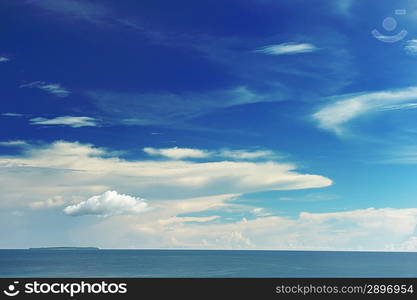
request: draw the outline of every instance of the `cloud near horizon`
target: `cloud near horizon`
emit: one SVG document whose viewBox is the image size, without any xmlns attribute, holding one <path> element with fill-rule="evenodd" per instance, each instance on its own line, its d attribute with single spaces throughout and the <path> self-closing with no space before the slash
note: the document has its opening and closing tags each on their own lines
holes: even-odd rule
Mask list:
<svg viewBox="0 0 417 300">
<path fill-rule="evenodd" d="M 303 212 L 294 217 L 288 217 L 265 214 L 259 214 L 251 218 L 242 218 L 231 221 L 226 221 L 213 214 L 213 205 L 224 205 L 223 209 L 227 208 L 228 196 L 221 199 L 209 198 L 193 199 L 165 202 L 156 209 L 141 215 L 141 219 L 128 216 L 121 216 L 114 219 L 106 219 L 87 230 L 83 230 L 76 233 L 77 237 L 92 242 L 91 235 L 96 243 L 111 248 L 118 247 L 122 241 L 119 237 L 127 235 L 131 237 L 131 248 L 181 248 L 204 249 L 257 249 L 302 250 L 404 251 L 415 251 L 417 246 L 416 240 L 417 208 L 403 209 L 385 208 L 379 209 L 371 208 L 329 213 L 313 213 Z M 207 211 L 208 217 L 178 217 L 183 211 Z M 188 205 L 192 203 L 201 205 L 191 210 Z M 262 208 L 251 208 L 252 211 L 262 212 Z M 182 204 L 185 208 L 180 210 Z"/>
</svg>

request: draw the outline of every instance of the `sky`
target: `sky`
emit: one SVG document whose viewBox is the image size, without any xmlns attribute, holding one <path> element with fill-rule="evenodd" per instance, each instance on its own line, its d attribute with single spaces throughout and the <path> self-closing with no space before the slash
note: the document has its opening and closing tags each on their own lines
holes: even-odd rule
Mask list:
<svg viewBox="0 0 417 300">
<path fill-rule="evenodd" d="M 20 248 L 54 246 L 92 246 L 108 248 L 331 250 L 377 251 L 417 251 L 417 6 L 415 1 L 335 0 L 244 0 L 240 1 L 80 0 L 5 0 L 0 3 L 0 191 L 0 248 Z"/>
</svg>

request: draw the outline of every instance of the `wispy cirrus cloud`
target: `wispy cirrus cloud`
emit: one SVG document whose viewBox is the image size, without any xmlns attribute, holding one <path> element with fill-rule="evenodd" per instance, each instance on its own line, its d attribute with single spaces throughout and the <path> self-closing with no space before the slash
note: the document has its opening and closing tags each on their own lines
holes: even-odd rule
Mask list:
<svg viewBox="0 0 417 300">
<path fill-rule="evenodd" d="M 97 119 L 91 117 L 81 116 L 62 116 L 50 119 L 40 117 L 30 119 L 31 125 L 59 125 L 73 127 L 73 128 L 88 127 L 98 126 Z"/>
<path fill-rule="evenodd" d="M 318 124 L 321 128 L 335 132 L 337 134 L 343 134 L 345 131 L 345 125 L 357 118 L 373 112 L 382 111 L 387 111 L 395 109 L 408 109 L 413 107 L 414 102 L 417 98 L 417 87 L 410 87 L 410 88 L 394 90 L 389 90 L 377 92 L 366 92 L 355 94 L 343 95 L 330 98 L 327 104 L 312 115 L 313 119 L 317 121 Z"/>
<path fill-rule="evenodd" d="M 37 88 L 39 89 L 47 92 L 58 97 L 64 98 L 68 96 L 71 92 L 60 84 L 58 83 L 47 83 L 43 81 L 35 81 L 33 82 L 32 82 L 20 85 L 20 88 Z"/>
<path fill-rule="evenodd" d="M 269 45 L 256 50 L 254 51 L 256 52 L 271 55 L 287 55 L 291 54 L 310 53 L 318 50 L 320 49 L 311 44 L 307 43 L 296 43 L 290 42 L 292 43 L 285 43 L 273 45 Z"/>
<path fill-rule="evenodd" d="M 104 91 L 89 91 L 88 95 L 100 110 L 107 115 L 117 118 L 120 123 L 131 125 L 170 125 L 175 123 L 184 122 L 222 108 L 226 108 L 245 104 L 276 101 L 284 98 L 284 94 L 280 90 L 272 94 L 260 94 L 253 91 L 244 86 L 240 86 L 232 89 L 222 90 L 213 90 L 205 92 L 163 93 L 119 93 Z"/>
<path fill-rule="evenodd" d="M 408 40 L 405 45 L 404 48 L 407 54 L 414 56 L 417 55 L 417 39 L 413 39 L 415 40 Z"/>
<path fill-rule="evenodd" d="M 11 61 L 10 60 L 10 59 L 6 57 L 2 56 L 0 56 L 0 63 L 5 62 Z"/>
<path fill-rule="evenodd" d="M 276 153 L 272 151 L 268 150 L 252 150 L 254 151 L 246 150 L 232 150 L 226 149 L 219 152 L 218 153 L 219 156 L 232 159 L 241 160 L 265 159 L 274 159 L 279 157 L 280 156 Z"/>
<path fill-rule="evenodd" d="M 388 164 L 407 164 L 412 165 L 417 164 L 417 145 L 413 144 L 408 144 L 410 145 L 405 145 L 401 146 L 397 145 L 396 146 L 395 148 L 388 151 L 384 151 L 382 154 L 384 158 L 377 162 L 379 163 Z"/>
<path fill-rule="evenodd" d="M 50 12 L 57 13 L 65 16 L 69 18 L 74 18 L 94 23 L 99 23 L 104 18 L 108 15 L 109 11 L 106 7 L 91 1 L 71 0 L 27 0 L 26 2 L 27 4 L 36 6 Z"/>
<path fill-rule="evenodd" d="M 26 141 L 20 140 L 10 140 L 8 141 L 0 141 L 0 146 L 5 146 L 16 147 L 20 147 L 29 145 Z"/>
<path fill-rule="evenodd" d="M 10 117 L 21 117 L 25 115 L 19 113 L 15 113 L 7 112 L 8 113 L 4 113 L 0 114 L 3 116 Z"/>
</svg>

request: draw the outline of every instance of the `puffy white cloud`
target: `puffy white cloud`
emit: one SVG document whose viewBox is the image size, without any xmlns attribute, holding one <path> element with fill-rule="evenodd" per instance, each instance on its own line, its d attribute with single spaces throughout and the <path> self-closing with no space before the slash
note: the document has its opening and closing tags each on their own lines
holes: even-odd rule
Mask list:
<svg viewBox="0 0 417 300">
<path fill-rule="evenodd" d="M 334 132 L 341 135 L 344 131 L 344 125 L 354 119 L 371 112 L 380 111 L 398 104 L 409 102 L 417 99 L 417 86 L 404 89 L 396 90 L 390 90 L 378 92 L 370 92 L 332 97 L 327 104 L 315 113 L 313 114 L 313 118 L 317 121 L 320 127 Z"/>
<path fill-rule="evenodd" d="M 191 158 L 205 158 L 211 155 L 208 151 L 196 149 L 184 148 L 180 148 L 176 147 L 172 148 L 158 149 L 150 147 L 146 147 L 142 150 L 146 153 L 150 155 L 158 155 L 163 156 L 174 159 Z"/>
<path fill-rule="evenodd" d="M 0 55 L 0 63 L 3 62 L 8 62 L 10 59 L 6 57 L 1 57 Z"/>
<path fill-rule="evenodd" d="M 286 55 L 291 54 L 308 53 L 313 52 L 319 50 L 317 47 L 311 44 L 307 43 L 283 43 L 281 44 L 271 45 L 263 47 L 254 51 L 257 52 L 262 53 L 270 55 Z"/>
<path fill-rule="evenodd" d="M 137 198 L 124 194 L 120 194 L 115 191 L 107 191 L 100 195 L 91 197 L 85 201 L 72 205 L 68 206 L 64 209 L 65 213 L 72 216 L 93 215 L 101 216 L 105 217 L 117 215 L 134 214 L 142 213 L 150 209 L 145 199 Z"/>
<path fill-rule="evenodd" d="M 43 81 L 35 81 L 33 82 L 32 82 L 20 85 L 20 88 L 37 88 L 45 91 L 58 97 L 59 97 L 63 98 L 68 96 L 71 92 L 67 89 L 61 86 L 61 84 L 57 83 L 47 83 Z"/>
<path fill-rule="evenodd" d="M 97 120 L 94 118 L 82 116 L 61 116 L 56 118 L 48 119 L 40 117 L 30 119 L 31 124 L 34 125 L 60 125 L 69 126 L 75 128 L 85 127 L 90 126 L 97 126 Z"/>
</svg>

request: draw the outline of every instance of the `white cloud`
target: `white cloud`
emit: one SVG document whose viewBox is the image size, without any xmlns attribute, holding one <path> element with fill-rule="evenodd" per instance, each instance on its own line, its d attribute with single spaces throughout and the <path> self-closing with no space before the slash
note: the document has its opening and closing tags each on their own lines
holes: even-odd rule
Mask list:
<svg viewBox="0 0 417 300">
<path fill-rule="evenodd" d="M 223 150 L 219 152 L 219 156 L 221 156 L 227 158 L 242 160 L 248 160 L 264 158 L 272 159 L 273 158 L 277 158 L 277 156 L 273 151 L 267 150 L 258 150 L 254 151 L 242 150 Z"/>
<path fill-rule="evenodd" d="M 412 55 L 412 56 L 417 55 L 417 40 L 408 40 L 404 48 L 407 54 Z"/>
<path fill-rule="evenodd" d="M 0 146 L 25 146 L 29 145 L 28 143 L 22 140 L 12 140 L 8 141 L 4 141 L 0 142 Z"/>
<path fill-rule="evenodd" d="M 387 250 L 390 251 L 397 251 L 416 252 L 417 250 L 417 236 L 412 236 L 408 239 L 400 243 L 389 245 L 387 246 Z"/>
<path fill-rule="evenodd" d="M 84 144 L 64 142 L 57 142 L 37 147 L 25 147 L 23 153 L 17 156 L 0 156 L 0 188 L 2 192 L 2 207 L 9 205 L 14 210 L 26 204 L 35 209 L 59 207 L 69 202 L 64 199 L 78 199 L 65 209 L 67 214 L 76 215 L 90 214 L 102 216 L 112 216 L 112 218 L 99 219 L 97 223 L 72 234 L 80 243 L 96 244 L 101 247 L 124 248 L 128 247 L 155 248 L 165 247 L 217 249 L 260 249 L 361 250 L 412 249 L 417 221 L 417 209 L 372 208 L 341 212 L 314 213 L 304 212 L 296 217 L 274 216 L 264 208 L 239 204 L 234 201 L 241 193 L 271 189 L 292 189 L 327 186 L 331 183 L 328 179 L 315 175 L 305 175 L 297 173 L 288 164 L 219 161 L 207 163 L 179 161 L 129 161 L 115 157 L 109 157 L 106 150 Z M 152 200 L 152 210 L 148 210 L 139 217 L 128 215 L 144 211 L 150 207 L 137 198 L 110 191 L 116 188 L 132 195 L 141 195 Z M 246 212 L 246 218 L 228 220 L 223 212 Z"/>
<path fill-rule="evenodd" d="M 261 207 L 257 207 L 255 208 L 250 212 L 257 217 L 264 217 L 271 216 L 272 214 L 266 211 L 264 208 Z"/>
<path fill-rule="evenodd" d="M 391 105 L 383 107 L 381 110 L 402 110 L 413 109 L 417 108 L 417 103 L 407 103 L 405 104 Z"/>
<path fill-rule="evenodd" d="M 60 125 L 69 126 L 75 128 L 85 127 L 90 126 L 98 126 L 97 124 L 97 120 L 94 118 L 82 116 L 81 117 L 69 116 L 60 116 L 62 117 L 51 118 L 53 119 L 48 119 L 40 117 L 30 119 L 31 124 L 34 125 Z"/>
<path fill-rule="evenodd" d="M 157 221 L 161 224 L 164 225 L 166 225 L 180 223 L 186 223 L 191 222 L 204 223 L 213 221 L 220 218 L 219 216 L 198 217 L 178 217 L 174 216 L 176 217 L 171 217 L 167 219 L 162 219 Z"/>
<path fill-rule="evenodd" d="M 37 88 L 45 91 L 58 97 L 59 97 L 63 98 L 68 96 L 71 92 L 67 89 L 61 86 L 61 84 L 57 83 L 47 83 L 43 81 L 36 81 L 20 85 L 20 88 Z"/>
<path fill-rule="evenodd" d="M 24 147 L 22 153 L 16 156 L 0 156 L 0 188 L 7 197 L 7 203 L 17 203 L 38 201 L 58 195 L 69 197 L 74 195 L 85 196 L 94 192 L 103 192 L 110 189 L 122 190 L 130 194 L 140 194 L 147 199 L 180 199 L 228 194 L 237 194 L 269 190 L 291 190 L 326 187 L 332 184 L 331 180 L 320 175 L 304 174 L 298 171 L 294 164 L 265 161 L 261 162 L 243 161 L 221 161 L 200 162 L 176 160 L 161 161 L 145 160 L 127 160 L 114 156 L 111 152 L 86 144 L 59 141 L 54 143 L 38 146 Z M 24 190 L 20 189 L 21 186 L 25 186 Z"/>
<path fill-rule="evenodd" d="M 8 62 L 10 59 L 6 57 L 1 57 L 0 55 L 0 63 L 3 62 Z"/>
<path fill-rule="evenodd" d="M 320 49 L 317 48 L 317 47 L 311 44 L 307 43 L 283 43 L 281 44 L 271 45 L 263 47 L 254 51 L 257 52 L 262 53 L 270 55 L 285 55 L 292 54 L 307 53 L 314 52 Z"/>
<path fill-rule="evenodd" d="M 205 158 L 211 155 L 209 152 L 204 150 L 185 148 L 180 148 L 176 147 L 172 148 L 158 149 L 150 147 L 146 147 L 142 150 L 146 153 L 150 155 L 158 155 L 163 156 L 174 159 L 193 158 Z"/>
<path fill-rule="evenodd" d="M 417 146 L 411 144 L 407 146 L 399 146 L 397 145 L 392 151 L 388 151 L 383 154 L 388 158 L 379 161 L 380 163 L 397 164 L 416 164 L 417 162 Z"/>
<path fill-rule="evenodd" d="M 334 132 L 341 135 L 344 131 L 344 125 L 356 118 L 375 111 L 380 111 L 387 107 L 398 104 L 399 104 L 417 100 L 417 86 L 404 89 L 396 90 L 390 90 L 378 92 L 370 92 L 338 96 L 330 99 L 329 103 L 313 114 L 313 118 L 317 121 L 320 127 Z"/>
<path fill-rule="evenodd" d="M 90 215 L 94 215 L 106 217 L 111 216 L 129 214 L 138 214 L 149 210 L 147 202 L 141 198 L 137 198 L 124 194 L 120 194 L 115 191 L 107 191 L 100 195 L 92 197 L 86 200 L 74 205 L 67 206 L 63 211 L 67 214 L 73 216 Z"/>
<path fill-rule="evenodd" d="M 22 117 L 23 115 L 24 114 L 14 113 L 9 112 L 8 113 L 4 113 L 0 114 L 3 116 L 12 117 Z"/>
<path fill-rule="evenodd" d="M 120 248 L 123 240 L 118 237 L 125 236 L 130 236 L 130 247 L 161 248 L 234 249 L 329 250 L 394 250 L 399 250 L 401 245 L 403 250 L 410 249 L 415 246 L 415 240 L 413 234 L 417 224 L 417 209 L 396 209 L 390 208 L 378 209 L 372 208 L 341 212 L 327 213 L 302 213 L 296 217 L 287 217 L 268 215 L 255 216 L 253 219 L 245 218 L 230 222 L 216 216 L 183 218 L 176 216 L 181 212 L 177 209 L 183 201 L 189 203 L 196 202 L 207 203 L 208 199 L 191 199 L 165 202 L 156 209 L 143 215 L 140 219 L 127 216 L 105 220 L 88 229 L 79 232 L 76 238 L 85 239 L 91 242 L 91 237 L 107 247 L 113 247 Z M 227 206 L 227 198 L 223 196 L 223 200 L 217 200 L 218 204 L 222 203 Z M 208 205 L 199 207 L 202 210 L 211 210 Z M 255 214 L 265 212 L 255 208 Z"/>
<path fill-rule="evenodd" d="M 175 147 L 171 148 L 165 148 L 159 149 L 150 147 L 146 147 L 142 150 L 146 153 L 150 155 L 155 155 L 162 156 L 173 159 L 198 158 L 209 158 L 207 157 L 227 158 L 235 160 L 245 160 L 268 159 L 273 159 L 278 157 L 273 151 L 267 150 L 257 150 L 253 151 L 245 150 L 235 150 L 225 149 L 217 151 L 201 150 L 200 149 L 184 148 Z"/>
</svg>

